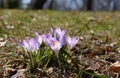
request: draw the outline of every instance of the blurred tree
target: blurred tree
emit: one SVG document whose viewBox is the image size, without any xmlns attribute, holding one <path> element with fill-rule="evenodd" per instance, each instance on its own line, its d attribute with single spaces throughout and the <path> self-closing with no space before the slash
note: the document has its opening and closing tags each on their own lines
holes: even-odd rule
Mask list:
<svg viewBox="0 0 120 78">
<path fill-rule="evenodd" d="M 42 9 L 44 4 L 47 0 L 31 0 L 31 2 L 29 6 L 30 9 Z"/>
<path fill-rule="evenodd" d="M 47 0 L 44 6 L 42 7 L 45 9 L 49 9 L 62 10 L 73 10 L 71 11 L 79 10 L 83 10 L 84 6 L 83 8 L 84 0 Z"/>
<path fill-rule="evenodd" d="M 0 8 L 1 8 L 5 7 L 2 5 L 4 5 L 3 0 L 0 0 Z"/>
<path fill-rule="evenodd" d="M 82 0 L 84 1 L 83 4 L 83 10 L 89 10 L 87 11 L 92 10 L 92 6 L 93 0 Z"/>
<path fill-rule="evenodd" d="M 7 4 L 6 5 L 6 0 L 0 0 L 0 8 L 6 8 Z"/>
<path fill-rule="evenodd" d="M 109 11 L 107 10 L 111 11 L 115 9 L 115 6 L 118 8 L 120 5 L 119 6 L 120 0 L 93 0 L 92 5 L 92 9 L 95 11 L 101 10 L 105 10 Z M 117 1 L 116 3 L 115 5 L 115 1 Z"/>
<path fill-rule="evenodd" d="M 21 0 L 0 0 L 0 8 L 11 8 L 9 9 L 16 8 L 20 8 L 21 4 Z"/>
<path fill-rule="evenodd" d="M 114 0 L 114 10 L 120 10 L 120 0 Z"/>
<path fill-rule="evenodd" d="M 91 10 L 95 11 L 102 10 L 110 10 L 108 11 L 120 10 L 120 0 L 31 0 L 31 1 L 28 7 L 30 9 L 48 9 L 63 10 L 74 10 L 72 11 L 79 10 Z M 9 9 L 16 8 L 20 8 L 23 0 L 0 0 L 0 8 L 11 8 Z"/>
<path fill-rule="evenodd" d="M 8 0 L 6 1 L 7 5 L 7 8 L 11 8 L 9 9 L 16 8 L 20 8 L 21 4 L 21 0 Z"/>
<path fill-rule="evenodd" d="M 86 9 L 88 10 L 92 10 L 92 4 L 93 0 L 86 0 Z"/>
</svg>

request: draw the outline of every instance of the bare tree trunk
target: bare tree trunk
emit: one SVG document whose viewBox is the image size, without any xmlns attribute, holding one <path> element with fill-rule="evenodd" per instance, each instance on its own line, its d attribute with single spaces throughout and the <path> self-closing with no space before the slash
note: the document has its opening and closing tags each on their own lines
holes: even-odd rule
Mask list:
<svg viewBox="0 0 120 78">
<path fill-rule="evenodd" d="M 8 6 L 6 7 L 11 9 L 14 8 L 20 8 L 21 1 L 19 0 L 7 0 L 7 4 Z"/>
<path fill-rule="evenodd" d="M 114 6 L 114 10 L 120 10 L 120 0 L 113 0 L 115 1 Z"/>
<path fill-rule="evenodd" d="M 30 9 L 42 9 L 44 4 L 47 0 L 31 0 L 31 2 L 29 6 Z"/>
<path fill-rule="evenodd" d="M 89 10 L 87 11 L 92 10 L 92 6 L 93 0 L 84 0 L 84 6 L 85 10 Z"/>
<path fill-rule="evenodd" d="M 4 8 L 4 5 L 3 0 L 0 0 L 0 8 Z"/>
</svg>

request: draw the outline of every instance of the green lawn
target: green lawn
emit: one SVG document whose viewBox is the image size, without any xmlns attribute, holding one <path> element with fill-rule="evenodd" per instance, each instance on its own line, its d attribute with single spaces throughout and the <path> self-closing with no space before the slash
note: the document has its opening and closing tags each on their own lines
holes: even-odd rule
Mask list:
<svg viewBox="0 0 120 78">
<path fill-rule="evenodd" d="M 66 29 L 69 33 L 70 34 L 76 34 L 80 29 L 81 31 L 82 32 L 78 35 L 84 36 L 82 35 L 89 35 L 91 34 L 90 31 L 94 31 L 95 34 L 103 35 L 107 35 L 111 38 L 113 38 L 113 40 L 117 40 L 119 36 L 120 31 L 119 26 L 120 28 L 120 13 L 118 12 L 71 12 L 51 11 L 47 10 L 43 11 L 42 10 L 34 11 L 35 10 L 31 11 L 23 10 L 25 11 L 19 10 L 0 10 L 0 35 L 1 37 L 5 35 L 5 34 L 10 38 L 17 40 L 23 38 L 27 36 L 32 36 L 34 32 L 37 32 L 41 34 L 41 33 L 46 32 L 52 27 L 58 26 L 62 28 L 62 29 Z M 12 26 L 15 28 L 7 28 L 10 27 Z M 82 27 L 85 26 L 87 27 Z"/>
<path fill-rule="evenodd" d="M 65 29 L 69 31 L 69 33 L 73 34 L 77 32 L 81 29 L 81 27 L 85 26 L 88 21 L 91 20 L 91 21 L 88 25 L 89 28 L 90 29 L 86 31 L 88 32 L 84 32 L 82 33 L 89 34 L 89 30 L 91 30 L 92 30 L 96 33 L 105 33 L 111 36 L 115 35 L 116 32 L 119 32 L 118 28 L 119 26 L 119 22 L 120 16 L 119 12 L 112 12 L 114 13 L 108 12 L 70 12 L 52 11 L 47 11 L 49 10 L 41 11 L 43 10 L 35 11 L 31 11 L 23 10 L 25 11 L 17 10 L 0 10 L 0 26 L 2 30 L 1 31 L 1 36 L 3 31 L 9 34 L 9 37 L 17 36 L 19 38 L 24 37 L 31 34 L 32 33 L 37 32 L 42 33 L 40 32 L 45 32 L 51 27 L 60 26 L 60 27 Z M 12 29 L 6 29 L 6 26 L 14 26 L 14 28 Z"/>
</svg>

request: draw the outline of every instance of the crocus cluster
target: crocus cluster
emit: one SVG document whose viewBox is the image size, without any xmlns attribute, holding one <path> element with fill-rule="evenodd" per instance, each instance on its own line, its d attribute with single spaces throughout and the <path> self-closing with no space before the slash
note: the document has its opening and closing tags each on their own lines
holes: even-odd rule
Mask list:
<svg viewBox="0 0 120 78">
<path fill-rule="evenodd" d="M 51 28 L 49 33 L 47 34 L 40 35 L 37 33 L 35 33 L 35 36 L 37 37 L 33 38 L 27 38 L 22 41 L 19 41 L 19 44 L 23 47 L 25 51 L 38 51 L 38 50 L 40 46 L 41 44 L 42 46 L 42 43 L 46 44 L 48 46 L 54 51 L 58 51 L 64 46 L 68 46 L 66 47 L 70 49 L 74 46 L 75 46 L 79 39 L 75 37 L 73 37 L 71 38 L 70 36 L 66 35 L 66 30 L 62 30 L 58 27 L 54 29 Z"/>
<path fill-rule="evenodd" d="M 55 51 L 59 51 L 63 46 L 67 46 L 70 50 L 73 46 L 75 46 L 79 39 L 75 37 L 71 38 L 70 36 L 66 35 L 66 30 L 61 30 L 59 27 L 54 29 L 51 28 L 50 32 L 48 34 L 44 34 L 42 35 L 43 43 L 44 41 L 47 45 L 48 43 L 48 45 L 51 49 Z"/>
</svg>

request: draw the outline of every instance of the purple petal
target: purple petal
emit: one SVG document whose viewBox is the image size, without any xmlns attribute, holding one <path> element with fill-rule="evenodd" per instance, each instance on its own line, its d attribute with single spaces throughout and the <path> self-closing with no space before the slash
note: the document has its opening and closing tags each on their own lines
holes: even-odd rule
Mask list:
<svg viewBox="0 0 120 78">
<path fill-rule="evenodd" d="M 52 38 L 52 36 L 49 32 L 48 34 L 43 34 L 42 37 L 44 43 L 48 43 L 50 38 Z"/>
<path fill-rule="evenodd" d="M 59 28 L 58 26 L 55 30 L 55 32 L 61 32 L 60 26 Z"/>
<path fill-rule="evenodd" d="M 39 49 L 39 45 L 36 41 L 32 47 L 31 45 L 31 50 L 33 51 L 37 51 Z"/>
<path fill-rule="evenodd" d="M 71 38 L 70 36 L 66 36 L 65 40 L 66 42 L 66 44 L 68 47 L 70 49 L 77 44 L 77 43 L 79 39 L 78 39 L 75 37 Z"/>
<path fill-rule="evenodd" d="M 60 36 L 61 30 L 59 27 L 57 28 L 56 28 L 54 32 L 54 36 L 57 38 L 57 36 Z"/>
<path fill-rule="evenodd" d="M 63 37 L 59 39 L 59 43 L 60 42 L 62 46 L 66 44 L 65 36 L 63 36 Z"/>
<path fill-rule="evenodd" d="M 53 37 L 50 41 L 49 47 L 50 46 L 52 50 L 57 51 L 59 51 L 62 46 L 61 47 L 61 43 L 54 38 Z"/>
<path fill-rule="evenodd" d="M 24 47 L 23 41 L 22 43 L 19 39 L 18 44 L 23 47 Z"/>
<path fill-rule="evenodd" d="M 35 40 L 37 39 L 31 38 L 29 42 L 30 50 L 35 51 L 37 51 L 38 50 L 40 45 L 39 45 L 38 41 Z"/>
<path fill-rule="evenodd" d="M 73 46 L 77 44 L 78 40 L 76 37 L 73 37 L 71 41 L 71 43 Z"/>
<path fill-rule="evenodd" d="M 23 47 L 25 50 L 26 52 L 29 48 L 29 45 L 26 40 L 22 40 L 24 41 L 21 43 L 23 43 Z"/>
<path fill-rule="evenodd" d="M 61 44 L 59 42 L 55 42 L 57 43 L 53 46 L 54 45 L 51 46 L 52 50 L 57 51 L 59 51 L 61 47 Z"/>
<path fill-rule="evenodd" d="M 24 48 L 28 48 L 29 46 L 28 42 L 25 40 L 23 40 Z"/>
<path fill-rule="evenodd" d="M 53 32 L 53 28 L 50 28 L 50 34 L 54 33 Z"/>
<path fill-rule="evenodd" d="M 59 27 L 55 29 L 54 33 L 54 37 L 58 40 L 62 39 L 65 35 L 66 31 L 64 30 L 61 31 L 61 29 Z"/>
<path fill-rule="evenodd" d="M 29 46 L 33 46 L 35 42 L 35 39 L 33 38 L 31 38 L 28 43 L 29 43 Z"/>
<path fill-rule="evenodd" d="M 41 46 L 42 43 L 42 37 L 37 33 L 35 33 L 36 37 L 36 39 Z"/>
<path fill-rule="evenodd" d="M 71 41 L 71 37 L 70 36 L 66 36 L 65 41 L 66 39 L 66 44 L 70 45 Z"/>
<path fill-rule="evenodd" d="M 44 33 L 42 36 L 43 42 L 46 42 L 46 35 Z"/>
<path fill-rule="evenodd" d="M 66 34 L 66 30 L 63 30 L 61 33 L 61 35 L 65 35 Z"/>
</svg>

